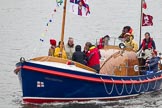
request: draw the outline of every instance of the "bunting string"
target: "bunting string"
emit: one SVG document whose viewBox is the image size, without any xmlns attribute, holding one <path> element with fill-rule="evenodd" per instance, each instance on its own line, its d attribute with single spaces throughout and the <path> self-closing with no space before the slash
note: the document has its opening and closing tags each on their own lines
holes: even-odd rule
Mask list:
<svg viewBox="0 0 162 108">
<path fill-rule="evenodd" d="M 56 0 L 57 4 L 57 5 L 53 10 L 50 15 L 50 17 L 49 17 L 47 22 L 45 24 L 45 28 L 41 34 L 41 38 L 39 40 L 40 42 L 44 42 L 45 41 L 45 37 L 47 34 L 47 33 L 49 30 L 50 24 L 51 26 L 53 22 L 54 24 L 54 18 L 56 14 L 58 8 L 63 2 L 63 0 Z"/>
</svg>

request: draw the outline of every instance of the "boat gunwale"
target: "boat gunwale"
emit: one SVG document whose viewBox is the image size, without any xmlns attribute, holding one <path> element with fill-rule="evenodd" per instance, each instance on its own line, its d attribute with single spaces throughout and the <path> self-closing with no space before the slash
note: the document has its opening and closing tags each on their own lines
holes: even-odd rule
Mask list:
<svg viewBox="0 0 162 108">
<path fill-rule="evenodd" d="M 108 75 L 93 73 L 89 73 L 81 72 L 88 75 L 94 75 L 97 77 L 92 76 L 78 75 L 80 74 L 69 73 L 61 71 L 57 71 L 46 69 L 41 68 L 37 67 L 30 66 L 26 65 L 24 65 L 17 68 L 29 70 L 36 72 L 48 74 L 53 75 L 64 77 L 76 79 L 88 81 L 93 82 L 100 83 L 104 83 L 102 82 L 109 84 L 113 84 L 111 83 L 116 84 L 138 84 L 147 83 L 160 80 L 162 79 L 162 75 L 159 73 L 162 73 L 160 70 L 158 73 L 154 73 L 154 75 L 157 74 L 156 78 L 155 76 L 151 78 L 147 78 L 143 80 L 137 80 L 131 79 L 135 77 L 140 79 L 140 77 L 145 77 L 144 75 L 138 76 L 110 76 L 112 75 L 108 76 Z M 122 79 L 123 78 L 128 78 L 130 77 L 130 80 L 126 80 Z M 115 78 L 121 78 L 121 79 L 122 80 L 112 79 Z M 78 72 L 76 71 L 76 73 L 80 73 Z M 147 75 L 145 76 L 149 76 L 151 75 Z M 108 80 L 107 75 L 109 78 Z M 62 68 L 61 70 L 63 70 Z"/>
</svg>

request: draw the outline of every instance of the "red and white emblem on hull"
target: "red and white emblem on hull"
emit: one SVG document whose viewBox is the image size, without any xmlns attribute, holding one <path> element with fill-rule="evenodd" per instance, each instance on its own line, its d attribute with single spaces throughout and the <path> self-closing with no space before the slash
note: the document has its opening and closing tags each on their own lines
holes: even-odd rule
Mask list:
<svg viewBox="0 0 162 108">
<path fill-rule="evenodd" d="M 44 82 L 38 81 L 37 82 L 37 87 L 44 87 Z"/>
</svg>

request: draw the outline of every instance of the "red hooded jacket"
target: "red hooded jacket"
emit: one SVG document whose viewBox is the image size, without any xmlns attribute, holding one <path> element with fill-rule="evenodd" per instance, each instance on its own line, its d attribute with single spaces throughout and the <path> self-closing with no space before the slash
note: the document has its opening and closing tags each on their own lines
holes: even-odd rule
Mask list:
<svg viewBox="0 0 162 108">
<path fill-rule="evenodd" d="M 100 54 L 98 48 L 97 48 L 94 46 L 92 46 L 92 48 L 91 46 L 89 50 L 86 54 L 87 58 L 88 56 L 88 61 L 87 65 L 90 67 L 97 65 L 101 64 L 100 63 L 99 58 L 100 60 Z"/>
</svg>

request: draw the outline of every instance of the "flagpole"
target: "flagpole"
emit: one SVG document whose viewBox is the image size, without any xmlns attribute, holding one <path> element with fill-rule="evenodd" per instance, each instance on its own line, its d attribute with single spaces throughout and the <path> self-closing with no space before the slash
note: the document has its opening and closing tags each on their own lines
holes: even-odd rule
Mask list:
<svg viewBox="0 0 162 108">
<path fill-rule="evenodd" d="M 142 22 L 143 18 L 142 20 L 143 16 L 143 0 L 141 0 L 141 9 L 140 22 L 140 32 L 139 45 L 140 47 L 141 41 L 142 29 Z"/>
<path fill-rule="evenodd" d="M 63 46 L 64 38 L 65 24 L 66 12 L 66 8 L 67 0 L 64 0 L 63 12 L 62 23 L 61 37 L 60 51 L 61 53 L 63 50 Z M 62 56 L 62 55 L 61 54 L 61 56 Z"/>
</svg>

